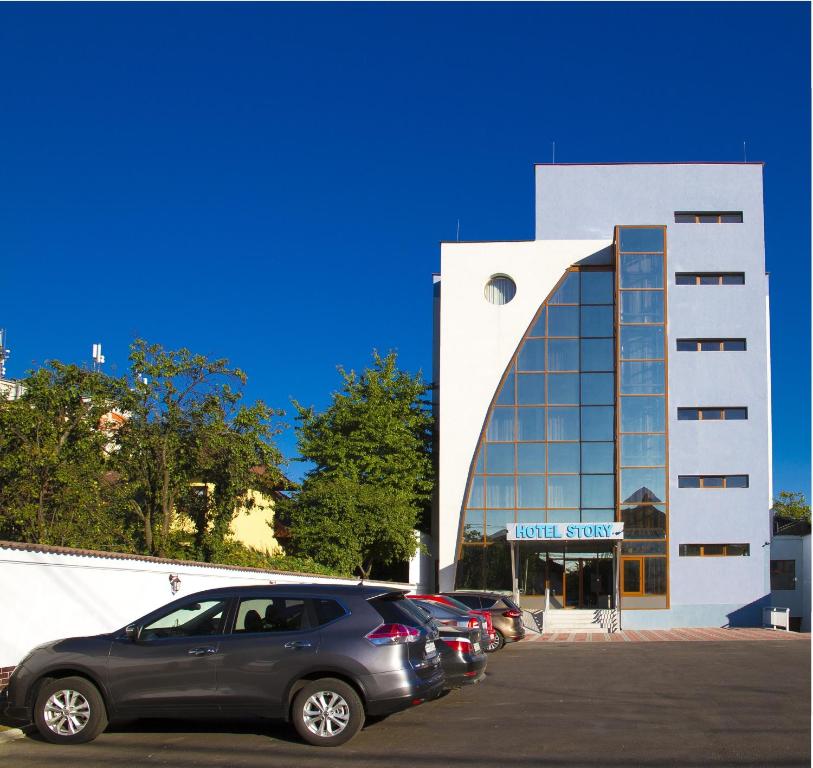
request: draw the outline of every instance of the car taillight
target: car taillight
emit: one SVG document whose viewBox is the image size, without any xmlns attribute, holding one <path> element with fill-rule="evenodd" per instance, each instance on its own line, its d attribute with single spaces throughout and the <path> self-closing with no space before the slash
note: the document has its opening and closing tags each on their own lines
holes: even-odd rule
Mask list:
<svg viewBox="0 0 813 768">
<path fill-rule="evenodd" d="M 457 639 L 453 640 L 444 640 L 447 646 L 456 652 L 461 652 L 466 653 L 470 652 L 471 646 L 471 642 L 467 639 Z"/>
<path fill-rule="evenodd" d="M 420 637 L 420 630 L 414 627 L 408 626 L 401 624 L 383 624 L 365 635 L 366 639 L 375 645 L 393 645 L 411 643 L 417 642 Z"/>
<path fill-rule="evenodd" d="M 503 612 L 502 614 L 504 617 L 513 618 L 521 618 L 521 612 L 517 610 L 511 609 Z"/>
<path fill-rule="evenodd" d="M 468 619 L 467 628 L 472 629 L 480 629 L 480 621 L 476 618 L 472 617 Z"/>
</svg>

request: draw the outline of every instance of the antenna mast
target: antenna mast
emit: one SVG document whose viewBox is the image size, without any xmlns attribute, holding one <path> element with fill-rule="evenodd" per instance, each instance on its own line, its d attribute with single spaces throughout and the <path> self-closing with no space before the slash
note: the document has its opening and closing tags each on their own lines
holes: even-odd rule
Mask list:
<svg viewBox="0 0 813 768">
<path fill-rule="evenodd" d="M 101 370 L 101 366 L 105 363 L 105 358 L 102 354 L 102 347 L 101 343 L 93 343 L 92 348 L 93 370 L 97 372 Z"/>
<path fill-rule="evenodd" d="M 1 328 L 0 329 L 0 377 L 6 377 L 5 361 L 11 356 L 11 350 L 6 347 L 6 330 Z"/>
</svg>

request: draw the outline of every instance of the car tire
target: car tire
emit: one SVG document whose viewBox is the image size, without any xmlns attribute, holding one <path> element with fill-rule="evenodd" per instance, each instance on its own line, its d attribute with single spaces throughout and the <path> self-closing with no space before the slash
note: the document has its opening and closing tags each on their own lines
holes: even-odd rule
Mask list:
<svg viewBox="0 0 813 768">
<path fill-rule="evenodd" d="M 323 678 L 307 684 L 296 694 L 292 709 L 292 719 L 295 729 L 303 740 L 312 745 L 330 747 L 344 744 L 355 736 L 364 724 L 365 714 L 361 699 L 356 691 L 349 684 L 334 678 Z"/>
<path fill-rule="evenodd" d="M 495 629 L 495 640 L 486 647 L 486 652 L 491 653 L 495 652 L 503 648 L 505 644 L 505 640 L 504 637 L 500 631 Z"/>
<path fill-rule="evenodd" d="M 34 711 L 34 722 L 40 735 L 47 741 L 57 744 L 79 744 L 91 741 L 104 731 L 108 723 L 108 718 L 103 698 L 94 684 L 82 677 L 67 677 L 45 682 L 38 691 Z"/>
</svg>

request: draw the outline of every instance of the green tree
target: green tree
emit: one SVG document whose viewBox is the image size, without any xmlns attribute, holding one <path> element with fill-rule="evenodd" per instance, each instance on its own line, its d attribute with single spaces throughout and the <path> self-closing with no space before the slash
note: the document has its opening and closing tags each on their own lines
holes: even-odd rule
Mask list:
<svg viewBox="0 0 813 768">
<path fill-rule="evenodd" d="M 140 522 L 144 551 L 165 557 L 173 547 L 173 520 L 185 509 L 195 525 L 194 556 L 210 559 L 224 542 L 239 500 L 257 480 L 259 466 L 262 482 L 272 485 L 282 477 L 278 467 L 283 458 L 272 442 L 278 430 L 271 420 L 281 414 L 259 401 L 252 406 L 241 405 L 242 392 L 232 387 L 245 385 L 246 375 L 223 359 L 212 360 L 184 349 L 172 350 L 138 339 L 131 346 L 130 359 L 133 384 L 126 401 L 127 420 L 119 432 L 115 463 L 126 488 L 127 504 Z M 190 485 L 194 482 L 215 483 L 214 497 L 199 505 L 192 504 Z"/>
<path fill-rule="evenodd" d="M 280 507 L 289 525 L 293 551 L 340 570 L 368 577 L 374 564 L 386 565 L 411 558 L 418 546 L 413 531 L 425 520 L 433 487 L 431 452 L 432 417 L 425 396 L 428 390 L 420 373 L 413 375 L 398 369 L 396 352 L 383 357 L 373 352 L 373 364 L 359 375 L 338 368 L 342 381 L 341 391 L 333 393 L 331 405 L 320 414 L 295 402 L 299 451 L 302 458 L 315 466 L 307 473 L 299 491 Z"/>
<path fill-rule="evenodd" d="M 117 489 L 107 473 L 106 459 L 114 435 L 105 427 L 104 419 L 121 399 L 126 387 L 124 381 L 56 361 L 49 361 L 45 367 L 30 373 L 24 383 L 24 394 L 15 401 L 0 400 L 0 537 L 43 544 L 105 549 L 130 546 L 130 528 L 126 516 L 115 513 Z"/>
<path fill-rule="evenodd" d="M 781 491 L 778 497 L 774 499 L 772 508 L 775 515 L 782 517 L 796 519 L 811 522 L 811 509 L 803 492 L 797 492 Z"/>
</svg>

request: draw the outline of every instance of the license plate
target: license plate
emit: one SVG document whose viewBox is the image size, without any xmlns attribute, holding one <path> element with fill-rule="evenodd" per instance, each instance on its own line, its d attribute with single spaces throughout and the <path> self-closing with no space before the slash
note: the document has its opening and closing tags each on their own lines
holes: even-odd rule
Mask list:
<svg viewBox="0 0 813 768">
<path fill-rule="evenodd" d="M 428 656 L 434 655 L 436 651 L 436 647 L 434 641 L 430 640 L 426 642 L 425 649 L 425 655 Z"/>
<path fill-rule="evenodd" d="M 479 642 L 474 642 L 473 644 L 473 648 L 475 653 L 480 653 L 481 651 L 481 647 Z"/>
</svg>

